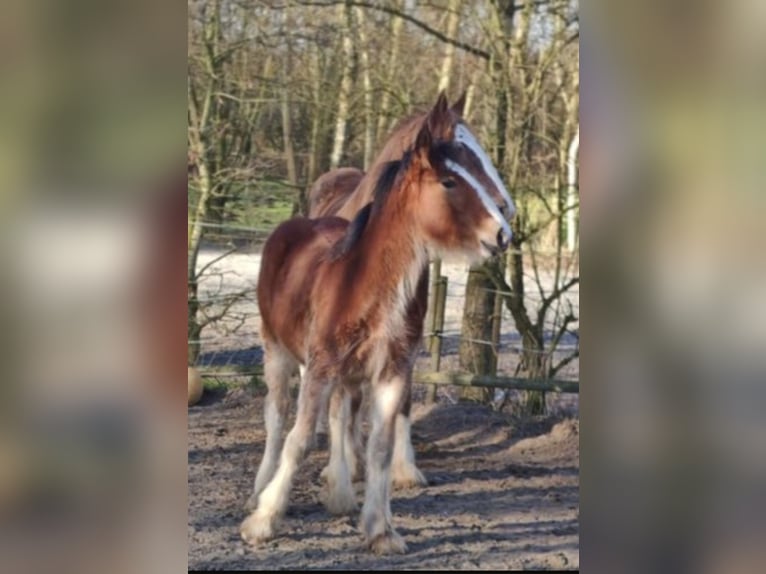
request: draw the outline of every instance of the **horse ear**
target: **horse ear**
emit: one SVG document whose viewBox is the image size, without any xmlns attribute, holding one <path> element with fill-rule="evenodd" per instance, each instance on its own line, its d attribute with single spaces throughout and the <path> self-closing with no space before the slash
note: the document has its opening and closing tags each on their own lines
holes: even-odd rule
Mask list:
<svg viewBox="0 0 766 574">
<path fill-rule="evenodd" d="M 438 112 L 440 114 L 444 113 L 449 107 L 446 94 L 446 90 L 442 89 L 439 93 L 436 103 L 434 107 L 434 111 Z"/>
<path fill-rule="evenodd" d="M 432 144 L 432 138 L 433 140 L 430 124 L 431 114 L 429 114 L 428 120 L 424 122 L 417 135 L 415 141 L 414 150 L 416 153 L 421 152 L 425 152 L 426 157 Z"/>
<path fill-rule="evenodd" d="M 465 106 L 467 97 L 467 90 L 464 90 L 461 96 L 452 104 L 451 109 L 455 114 L 462 118 Z"/>
<path fill-rule="evenodd" d="M 449 108 L 446 95 L 445 90 L 441 90 L 434 106 L 429 113 L 426 122 L 430 130 L 431 136 L 442 133 L 442 127 L 449 122 L 448 113 Z"/>
</svg>

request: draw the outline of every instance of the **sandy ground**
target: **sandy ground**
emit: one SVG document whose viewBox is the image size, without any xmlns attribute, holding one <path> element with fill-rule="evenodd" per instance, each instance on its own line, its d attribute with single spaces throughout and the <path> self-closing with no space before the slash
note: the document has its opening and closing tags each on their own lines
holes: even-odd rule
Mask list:
<svg viewBox="0 0 766 574">
<path fill-rule="evenodd" d="M 442 401 L 433 406 L 416 405 L 413 412 L 413 439 L 419 466 L 429 480 L 429 486 L 396 491 L 392 500 L 393 523 L 409 546 L 408 554 L 381 558 L 365 550 L 356 523 L 358 516 L 333 517 L 317 502 L 322 484 L 318 476 L 327 459 L 325 434 L 318 434 L 317 447 L 299 470 L 287 513 L 278 537 L 254 548 L 240 540 L 238 526 L 245 516 L 244 507 L 266 439 L 262 419 L 263 392 L 240 387 L 218 395 L 207 394 L 200 405 L 189 408 L 188 439 L 189 522 L 188 526 L 189 569 L 540 569 L 577 569 L 579 565 L 579 420 L 560 413 L 543 418 L 520 420 L 482 406 Z M 363 499 L 363 483 L 356 483 L 359 504 Z"/>
<path fill-rule="evenodd" d="M 205 396 L 201 405 L 189 409 L 189 567 L 196 569 L 427 569 L 576 569 L 579 565 L 579 396 L 547 393 L 548 416 L 537 419 L 521 419 L 483 407 L 458 403 L 456 388 L 439 386 L 437 405 L 426 408 L 422 403 L 426 388 L 414 386 L 413 439 L 419 466 L 429 479 L 429 486 L 394 492 L 392 503 L 394 524 L 410 548 L 405 556 L 377 557 L 364 550 L 355 517 L 331 517 L 318 502 L 322 484 L 318 476 L 327 459 L 325 434 L 318 435 L 318 446 L 298 473 L 288 512 L 278 537 L 262 546 L 249 547 L 239 538 L 239 525 L 245 517 L 243 506 L 249 495 L 265 441 L 262 412 L 264 390 L 242 385 L 222 394 Z M 243 292 L 245 296 L 233 305 L 231 319 L 205 330 L 199 364 L 218 373 L 261 366 L 259 319 L 254 293 L 261 256 L 257 253 L 232 253 L 209 267 L 210 274 L 200 283 L 200 297 L 225 300 L 229 293 Z M 467 266 L 459 262 L 446 262 L 441 269 L 449 278 L 441 370 L 456 369 Z M 504 316 L 498 366 L 499 373 L 512 373 L 518 362 L 519 337 L 506 310 Z M 529 309 L 532 313 L 541 299 L 532 271 L 526 278 Z M 579 363 L 576 359 L 559 374 L 564 378 L 578 378 Z M 220 250 L 204 250 L 200 255 L 200 267 L 222 254 Z M 564 303 L 579 313 L 579 292 L 575 288 Z M 430 370 L 430 358 L 424 348 L 415 369 Z M 577 341 L 565 338 L 557 359 L 571 351 Z M 547 293 L 554 285 L 551 273 L 539 276 Z M 363 483 L 357 483 L 358 503 L 363 501 Z"/>
</svg>

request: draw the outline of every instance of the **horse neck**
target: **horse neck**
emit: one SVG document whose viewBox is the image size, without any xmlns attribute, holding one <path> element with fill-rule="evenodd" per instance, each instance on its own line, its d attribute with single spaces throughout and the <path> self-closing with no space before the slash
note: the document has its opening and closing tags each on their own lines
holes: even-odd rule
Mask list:
<svg viewBox="0 0 766 574">
<path fill-rule="evenodd" d="M 428 251 L 425 239 L 419 231 L 414 214 L 414 206 L 408 205 L 408 199 L 418 196 L 407 188 L 415 184 L 408 180 L 404 185 L 390 191 L 389 196 L 369 221 L 360 244 L 359 256 L 364 258 L 369 264 L 364 267 L 366 276 L 359 278 L 367 284 L 370 293 L 378 302 L 391 301 L 392 297 L 397 305 L 405 306 L 415 295 L 418 282 L 423 269 L 428 261 Z"/>
</svg>

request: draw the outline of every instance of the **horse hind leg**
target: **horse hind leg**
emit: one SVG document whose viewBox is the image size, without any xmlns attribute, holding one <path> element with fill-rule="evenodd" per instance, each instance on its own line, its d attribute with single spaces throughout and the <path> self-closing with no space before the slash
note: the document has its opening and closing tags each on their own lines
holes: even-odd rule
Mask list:
<svg viewBox="0 0 766 574">
<path fill-rule="evenodd" d="M 407 488 L 428 485 L 427 480 L 421 471 L 416 467 L 414 450 L 411 439 L 411 422 L 410 418 L 411 402 L 411 384 L 407 389 L 405 399 L 402 403 L 402 407 L 396 417 L 394 447 L 391 475 L 393 488 Z"/>
<path fill-rule="evenodd" d="M 335 390 L 330 398 L 329 417 L 330 451 L 330 461 L 321 474 L 327 483 L 327 488 L 323 502 L 329 512 L 336 515 L 349 514 L 357 508 L 349 464 L 353 454 L 348 451 L 345 429 L 348 425 L 351 405 L 351 396 L 340 384 Z M 354 456 L 354 465 L 356 460 Z"/>
<path fill-rule="evenodd" d="M 347 455 L 352 481 L 354 481 L 361 477 L 359 471 L 359 465 L 361 460 L 363 460 L 363 450 L 361 429 L 362 415 L 361 409 L 364 396 L 362 384 L 357 384 L 349 391 L 351 396 L 350 403 L 350 415 L 344 436 L 345 444 L 345 451 Z"/>
<path fill-rule="evenodd" d="M 255 478 L 253 492 L 246 503 L 245 509 L 252 512 L 257 506 L 258 497 L 275 474 L 282 444 L 283 427 L 290 407 L 289 380 L 295 369 L 297 362 L 286 350 L 273 343 L 267 343 L 265 347 L 264 368 L 264 376 L 268 391 L 265 401 L 264 410 L 264 417 L 267 436 L 263 457 Z"/>
<path fill-rule="evenodd" d="M 367 475 L 365 499 L 361 514 L 360 524 L 369 548 L 379 554 L 402 553 L 406 552 L 406 545 L 403 539 L 394 529 L 391 523 L 390 496 L 390 471 L 393 449 L 395 421 L 405 395 L 407 380 L 403 377 L 396 377 L 374 383 L 371 409 L 372 427 L 367 446 Z"/>
<path fill-rule="evenodd" d="M 363 474 L 359 470 L 363 455 L 363 449 L 361 429 L 361 408 L 364 396 L 361 384 L 352 383 L 352 386 L 336 387 L 335 393 L 344 393 L 350 396 L 350 407 L 347 420 L 343 433 L 335 432 L 330 432 L 330 452 L 340 447 L 336 441 L 343 437 L 344 444 L 343 449 L 347 460 L 352 482 L 363 479 Z M 328 427 L 332 430 L 333 426 L 329 419 L 339 410 L 333 408 L 333 399 L 330 400 L 331 405 L 328 416 Z M 321 472 L 320 477 L 326 481 L 330 470 L 329 463 Z M 341 427 L 336 425 L 336 429 Z"/>
<path fill-rule="evenodd" d="M 240 528 L 241 537 L 247 542 L 252 543 L 272 538 L 276 531 L 277 524 L 286 510 L 295 473 L 311 446 L 319 412 L 324 406 L 333 387 L 318 378 L 309 370 L 301 384 L 295 423 L 285 439 L 276 473 L 259 495 L 257 509 L 244 520 Z"/>
</svg>

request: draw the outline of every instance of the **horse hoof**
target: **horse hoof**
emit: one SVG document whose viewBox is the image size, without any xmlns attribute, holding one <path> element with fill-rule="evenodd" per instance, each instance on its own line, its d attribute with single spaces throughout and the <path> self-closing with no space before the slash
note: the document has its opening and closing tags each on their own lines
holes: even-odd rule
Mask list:
<svg viewBox="0 0 766 574">
<path fill-rule="evenodd" d="M 326 493 L 323 499 L 323 504 L 329 513 L 335 515 L 348 515 L 353 513 L 358 509 L 353 488 L 349 491 L 343 492 L 330 492 Z"/>
<path fill-rule="evenodd" d="M 267 540 L 273 537 L 275 533 L 275 527 L 276 519 L 261 515 L 257 512 L 253 512 L 248 518 L 244 520 L 240 528 L 240 533 L 243 540 L 248 543 L 253 544 Z"/>
<path fill-rule="evenodd" d="M 252 493 L 244 505 L 244 510 L 247 512 L 252 512 L 257 509 L 258 501 L 258 494 Z"/>
<path fill-rule="evenodd" d="M 407 552 L 407 546 L 402 537 L 396 531 L 387 531 L 368 542 L 368 546 L 371 551 L 378 555 L 403 554 Z"/>
<path fill-rule="evenodd" d="M 404 489 L 419 486 L 427 486 L 428 482 L 422 472 L 415 465 L 410 465 L 405 467 L 396 469 L 392 469 L 392 484 L 395 489 Z"/>
</svg>

